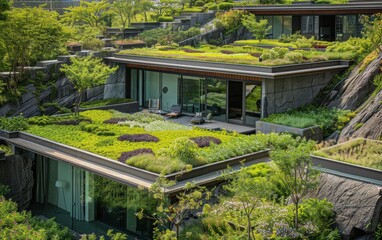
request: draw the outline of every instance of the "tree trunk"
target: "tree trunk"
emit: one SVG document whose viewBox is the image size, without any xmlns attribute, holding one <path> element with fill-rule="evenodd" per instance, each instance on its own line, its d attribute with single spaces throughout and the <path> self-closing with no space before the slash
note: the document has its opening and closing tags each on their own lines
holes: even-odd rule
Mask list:
<svg viewBox="0 0 382 240">
<path fill-rule="evenodd" d="M 248 236 L 248 240 L 252 240 L 252 228 L 251 224 L 250 215 L 247 215 L 247 228 Z"/>
<path fill-rule="evenodd" d="M 298 232 L 299 225 L 298 227 L 298 200 L 295 204 L 295 228 Z"/>
<path fill-rule="evenodd" d="M 75 103 L 75 116 L 79 116 L 79 106 L 81 102 L 82 96 L 84 91 L 78 91 L 77 96 Z"/>
<path fill-rule="evenodd" d="M 145 22 L 148 22 L 147 17 L 147 12 L 145 10 L 144 15 Z"/>
</svg>

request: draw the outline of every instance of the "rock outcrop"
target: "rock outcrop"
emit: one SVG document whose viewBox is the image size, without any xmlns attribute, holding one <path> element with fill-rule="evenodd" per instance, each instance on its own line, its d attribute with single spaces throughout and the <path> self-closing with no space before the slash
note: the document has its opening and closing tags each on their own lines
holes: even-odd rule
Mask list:
<svg viewBox="0 0 382 240">
<path fill-rule="evenodd" d="M 322 173 L 320 179 L 320 183 L 317 191 L 311 193 L 309 197 L 316 197 L 320 199 L 326 198 L 328 201 L 334 204 L 334 210 L 336 214 L 336 222 L 341 233 L 344 239 L 353 239 L 355 232 L 361 232 L 370 233 L 374 232 L 378 224 L 378 222 L 382 220 L 382 187 L 333 175 L 326 174 Z"/>
<path fill-rule="evenodd" d="M 361 72 L 360 71 L 362 64 L 361 62 L 350 74 L 339 87 L 338 91 L 333 91 L 330 95 L 332 96 L 327 106 L 330 107 L 334 107 L 342 109 L 356 110 L 367 98 L 375 88 L 372 81 L 377 74 L 380 73 L 380 67 L 382 59 L 382 53 L 380 53 L 378 57 L 369 63 L 367 67 Z"/>
<path fill-rule="evenodd" d="M 347 124 L 341 132 L 339 138 L 339 142 L 344 142 L 351 138 L 356 138 L 361 137 L 373 139 L 380 139 L 382 136 L 382 90 L 376 96 L 371 97 L 371 101 L 367 102 L 357 115 Z"/>
<path fill-rule="evenodd" d="M 6 197 L 11 199 L 18 204 L 19 210 L 24 210 L 28 208 L 32 198 L 34 181 L 32 167 L 32 160 L 28 156 L 22 155 L 11 155 L 13 156 L 8 156 L 1 160 L 0 161 L 0 182 L 1 184 L 9 186 L 11 191 Z"/>
</svg>

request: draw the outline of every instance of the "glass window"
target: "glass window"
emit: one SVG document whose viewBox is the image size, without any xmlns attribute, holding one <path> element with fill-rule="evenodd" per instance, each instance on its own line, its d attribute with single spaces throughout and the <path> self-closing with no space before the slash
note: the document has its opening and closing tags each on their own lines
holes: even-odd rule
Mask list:
<svg viewBox="0 0 382 240">
<path fill-rule="evenodd" d="M 311 36 L 318 37 L 319 33 L 319 16 L 302 16 L 301 19 L 301 34 L 306 36 L 309 37 L 313 37 Z"/>
<path fill-rule="evenodd" d="M 227 96 L 227 85 L 226 80 L 208 79 L 207 80 L 207 111 L 212 113 L 213 119 L 221 121 L 226 121 L 226 104 L 227 104 L 226 100 Z"/>
<path fill-rule="evenodd" d="M 136 69 L 131 69 L 131 91 L 130 95 L 132 100 L 138 101 L 138 80 L 139 82 L 138 75 L 138 70 Z"/>
<path fill-rule="evenodd" d="M 274 38 L 273 35 L 273 29 L 274 31 L 273 26 L 274 26 L 273 21 L 273 16 L 264 16 L 264 20 L 265 18 L 268 22 L 268 26 L 272 26 L 272 29 L 267 33 L 267 37 L 265 38 L 269 38 L 273 39 Z"/>
<path fill-rule="evenodd" d="M 176 74 L 171 74 L 163 73 L 162 76 L 162 83 L 161 102 L 162 110 L 167 111 L 169 111 L 172 105 L 178 105 L 178 80 L 180 76 Z"/>
<path fill-rule="evenodd" d="M 160 73 L 158 72 L 148 71 L 144 71 L 144 85 L 145 93 L 144 91 L 145 101 L 145 107 L 149 107 L 148 106 L 149 99 L 158 99 L 160 98 L 159 87 Z"/>
<path fill-rule="evenodd" d="M 283 33 L 286 34 L 292 34 L 292 16 L 283 16 Z"/>
<path fill-rule="evenodd" d="M 357 20 L 357 16 L 355 15 L 345 15 L 341 16 L 336 16 L 336 39 L 341 41 L 345 41 L 351 37 L 353 37 L 357 36 L 358 25 Z"/>
<path fill-rule="evenodd" d="M 115 229 L 119 231 L 126 232 L 130 237 L 139 236 L 148 238 L 152 238 L 153 226 L 152 221 L 146 218 L 139 220 L 135 214 L 139 209 L 144 209 L 145 213 L 150 215 L 155 210 L 155 201 L 149 197 L 148 192 L 137 188 L 131 187 L 97 175 L 85 170 L 60 161 L 57 161 L 35 154 L 35 159 L 36 165 L 35 172 L 36 180 L 34 189 L 34 200 L 32 211 L 35 215 L 43 215 L 49 218 L 54 218 L 59 223 L 70 228 L 79 233 L 105 235 L 109 229 Z"/>
<path fill-rule="evenodd" d="M 250 83 L 247 83 L 246 86 L 245 107 L 246 120 L 246 124 L 249 125 L 254 126 L 257 119 L 260 118 L 261 114 L 261 102 L 262 92 L 261 85 L 254 84 Z"/>
<path fill-rule="evenodd" d="M 191 113 L 200 112 L 204 111 L 205 97 L 204 78 L 188 76 L 183 76 L 182 81 L 182 108 L 184 112 Z"/>
<path fill-rule="evenodd" d="M 276 39 L 277 39 L 281 36 L 282 32 L 283 25 L 282 22 L 282 16 L 273 16 L 273 28 L 272 26 L 273 32 L 273 37 L 271 38 Z"/>
</svg>

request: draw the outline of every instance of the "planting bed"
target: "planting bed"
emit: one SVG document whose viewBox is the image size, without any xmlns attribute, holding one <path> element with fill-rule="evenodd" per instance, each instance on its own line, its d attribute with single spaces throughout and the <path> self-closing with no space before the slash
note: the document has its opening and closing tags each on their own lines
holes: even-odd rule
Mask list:
<svg viewBox="0 0 382 240">
<path fill-rule="evenodd" d="M 179 125 L 175 123 L 165 122 L 161 116 L 147 113 L 125 114 L 116 111 L 92 110 L 80 113 L 81 119 L 78 125 L 67 125 L 59 124 L 61 119 L 47 119 L 47 117 L 37 117 L 29 119 L 30 125 L 26 132 L 53 141 L 77 148 L 125 163 L 131 166 L 157 173 L 163 172 L 168 174 L 200 166 L 213 164 L 227 160 L 265 150 L 267 146 L 264 136 L 258 136 L 254 135 L 248 136 L 222 131 L 211 131 Z M 245 156 L 239 160 L 245 160 Z M 258 157 L 264 157 L 264 154 Z"/>
<path fill-rule="evenodd" d="M 366 167 L 375 169 L 382 170 L 382 142 L 373 140 L 363 139 L 356 139 L 341 144 L 319 150 L 319 151 L 314 152 L 314 156 L 322 157 L 327 159 L 331 159 L 344 162 Z"/>
</svg>

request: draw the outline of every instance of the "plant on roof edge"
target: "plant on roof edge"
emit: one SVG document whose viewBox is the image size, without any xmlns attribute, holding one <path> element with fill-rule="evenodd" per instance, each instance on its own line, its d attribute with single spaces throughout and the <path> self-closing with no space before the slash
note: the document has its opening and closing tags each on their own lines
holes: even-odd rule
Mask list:
<svg viewBox="0 0 382 240">
<path fill-rule="evenodd" d="M 77 90 L 77 94 L 75 102 L 75 115 L 78 116 L 79 108 L 83 95 L 88 88 L 94 87 L 105 83 L 108 76 L 117 70 L 117 67 L 112 68 L 102 63 L 102 59 L 97 58 L 93 58 L 92 56 L 81 58 L 72 58 L 71 60 L 72 64 L 70 65 L 64 64 L 60 70 L 65 73 L 66 77 L 73 83 L 74 87 Z"/>
</svg>

